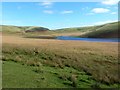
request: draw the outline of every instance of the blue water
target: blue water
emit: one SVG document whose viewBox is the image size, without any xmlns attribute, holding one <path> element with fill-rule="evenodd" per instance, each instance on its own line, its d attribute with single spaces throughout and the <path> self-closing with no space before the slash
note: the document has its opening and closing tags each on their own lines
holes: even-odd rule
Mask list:
<svg viewBox="0 0 120 90">
<path fill-rule="evenodd" d="M 73 40 L 86 41 L 99 42 L 120 42 L 120 37 L 119 39 L 117 38 L 107 38 L 109 39 L 105 38 L 81 38 L 69 36 L 58 36 L 57 39 L 60 40 Z"/>
</svg>

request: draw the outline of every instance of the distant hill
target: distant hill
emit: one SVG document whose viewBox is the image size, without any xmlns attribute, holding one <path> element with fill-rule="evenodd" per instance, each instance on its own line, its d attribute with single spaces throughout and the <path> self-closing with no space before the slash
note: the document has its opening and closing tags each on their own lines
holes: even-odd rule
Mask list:
<svg viewBox="0 0 120 90">
<path fill-rule="evenodd" d="M 119 28 L 118 30 L 118 25 L 120 28 L 120 22 L 115 22 L 113 23 L 105 24 L 100 27 L 99 27 L 92 31 L 84 34 L 79 37 L 83 37 L 94 38 L 115 38 L 120 37 L 120 32 L 118 32 Z"/>
<path fill-rule="evenodd" d="M 65 36 L 65 35 L 72 36 L 84 37 L 93 38 L 115 38 L 120 36 L 120 33 L 118 31 L 118 26 L 120 26 L 120 22 L 116 22 L 112 23 L 109 23 L 102 25 L 93 26 L 83 27 L 70 28 L 66 28 L 54 30 L 49 30 L 48 28 L 35 26 L 15 26 L 1 25 L 0 28 L 2 28 L 2 32 L 13 33 L 34 33 L 34 32 L 38 34 L 44 34 L 42 35 L 49 34 L 47 35 L 52 34 L 54 34 L 60 36 L 60 35 Z M 42 33 L 45 32 L 47 33 Z"/>
<path fill-rule="evenodd" d="M 34 27 L 30 27 L 25 30 L 25 32 L 45 32 L 49 30 L 50 29 L 42 27 L 38 27 L 32 26 Z"/>
<path fill-rule="evenodd" d="M 72 32 L 70 33 L 75 32 L 84 32 L 96 30 L 98 28 L 103 26 L 101 25 L 97 26 L 92 26 L 80 27 L 68 28 L 56 29 L 55 32 L 61 33 L 65 33 Z"/>
<path fill-rule="evenodd" d="M 0 31 L 5 32 L 11 32 L 11 33 L 15 32 L 19 32 L 24 31 L 25 28 L 28 28 L 26 27 L 22 28 L 24 27 L 13 26 L 7 25 L 0 25 L 0 29 L 1 27 Z"/>
<path fill-rule="evenodd" d="M 6 25 L 1 25 L 0 28 L 2 28 L 1 31 L 3 32 L 12 33 L 16 33 L 27 32 L 25 33 L 32 32 L 39 32 L 48 31 L 50 29 L 42 27 L 28 26 L 12 26 L 8 25 L 10 26 Z"/>
<path fill-rule="evenodd" d="M 79 37 L 83 37 L 96 38 L 115 38 L 120 36 L 120 33 L 118 33 L 118 26 L 120 26 L 120 22 L 118 23 L 119 22 L 115 22 L 113 23 L 109 23 L 107 24 L 94 26 L 84 27 L 70 28 L 58 29 L 54 32 L 61 33 L 66 33 L 70 32 L 68 33 L 77 32 L 75 33 L 86 32 L 84 34 L 80 35 L 79 36 Z"/>
</svg>

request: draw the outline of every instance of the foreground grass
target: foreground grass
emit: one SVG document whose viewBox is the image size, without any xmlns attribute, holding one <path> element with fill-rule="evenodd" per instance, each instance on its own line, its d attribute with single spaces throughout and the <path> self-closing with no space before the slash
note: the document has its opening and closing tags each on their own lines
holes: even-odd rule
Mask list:
<svg viewBox="0 0 120 90">
<path fill-rule="evenodd" d="M 19 88 L 17 87 L 24 88 L 22 87 L 26 88 L 30 88 L 31 86 L 31 88 L 50 87 L 48 88 L 53 87 L 59 88 L 62 87 L 72 87 L 72 81 L 70 79 L 71 74 L 73 73 L 77 73 L 79 76 L 80 81 L 81 79 L 80 83 L 81 82 L 79 86 L 81 85 L 82 87 L 86 86 L 91 87 L 89 86 L 95 83 L 91 78 L 91 77 L 87 75 L 83 72 L 79 72 L 76 70 L 72 68 L 67 68 L 67 67 L 63 69 L 50 67 L 48 66 L 41 66 L 42 70 L 36 69 L 40 67 L 32 67 L 24 65 L 22 65 L 12 62 L 4 62 L 3 67 L 3 87 L 6 88 Z M 87 77 L 88 78 L 93 81 L 92 82 L 88 81 L 87 81 Z M 89 82 L 87 83 L 85 82 Z M 81 76 L 83 77 L 80 77 Z"/>
<path fill-rule="evenodd" d="M 82 42 L 80 46 L 78 45 L 71 44 L 70 46 L 68 45 L 66 46 L 62 44 L 62 45 L 57 43 L 57 46 L 52 44 L 43 45 L 34 46 L 20 45 L 21 46 L 14 44 L 4 44 L 3 47 L 3 57 L 2 59 L 4 63 L 3 66 L 3 86 L 4 88 L 15 87 L 62 87 L 78 87 L 82 88 L 86 87 L 90 88 L 94 87 L 101 88 L 109 87 L 110 88 L 118 87 L 119 80 L 118 75 L 118 59 L 116 53 L 116 49 L 114 49 L 114 44 L 112 45 L 111 43 L 111 47 L 113 47 L 111 52 L 108 51 L 102 51 L 102 48 L 98 49 L 97 47 L 91 48 L 91 46 L 86 47 L 82 46 Z M 105 48 L 103 49 L 105 50 L 106 49 L 104 45 L 100 46 Z M 24 78 L 24 83 L 23 81 Z"/>
<path fill-rule="evenodd" d="M 92 79 L 92 77 L 86 73 L 82 71 L 81 72 L 69 67 L 64 67 L 63 69 L 59 68 L 50 67 L 45 65 L 40 67 L 33 67 L 25 65 L 21 65 L 21 64 L 9 61 L 3 61 L 3 88 L 47 88 L 70 88 L 74 87 L 85 88 L 108 88 L 113 87 L 111 88 L 116 88 L 118 87 L 117 84 L 112 85 L 108 85 L 110 86 L 100 83 L 99 83 Z M 75 82 L 74 79 L 75 75 L 77 76 L 77 80 Z"/>
</svg>

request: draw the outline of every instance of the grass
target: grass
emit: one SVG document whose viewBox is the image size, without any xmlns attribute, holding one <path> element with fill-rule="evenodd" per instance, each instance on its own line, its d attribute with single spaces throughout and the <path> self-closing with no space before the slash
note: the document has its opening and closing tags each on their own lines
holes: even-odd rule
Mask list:
<svg viewBox="0 0 120 90">
<path fill-rule="evenodd" d="M 37 71 L 41 69 L 37 69 L 40 67 L 30 67 L 25 65 L 21 65 L 17 63 L 11 62 L 10 61 L 8 62 L 5 61 L 3 65 L 3 87 L 6 88 L 19 88 L 17 87 L 22 88 L 38 88 L 42 87 L 42 88 L 46 87 L 50 88 L 51 87 L 57 88 L 64 87 L 72 87 L 72 86 L 68 84 L 72 82 L 68 80 L 69 81 L 64 80 L 61 78 L 60 78 L 63 72 L 64 74 L 67 68 L 63 69 L 55 68 L 46 66 L 42 66 L 42 71 Z M 68 70 L 73 71 L 71 70 L 75 71 L 75 70 L 71 68 Z M 67 74 L 71 73 L 67 71 Z M 14 68 L 15 67 L 17 68 Z M 10 72 L 12 73 L 9 73 Z"/>
<path fill-rule="evenodd" d="M 3 47 L 3 61 L 7 64 L 3 64 L 3 87 L 14 87 L 13 85 L 17 85 L 15 87 L 81 87 L 79 88 L 87 87 L 92 88 L 90 87 L 95 87 L 97 82 L 101 83 L 100 84 L 99 87 L 116 87 L 119 82 L 117 70 L 117 58 L 118 60 L 116 53 L 115 55 L 114 43 L 107 47 L 114 47 L 110 50 L 113 50 L 113 52 L 106 52 L 99 49 L 99 50 L 92 48 L 90 48 L 91 46 L 86 47 L 77 45 L 75 46 L 71 44 L 70 46 L 61 46 L 60 44 L 56 43 L 57 45 L 44 46 L 40 45 L 37 47 L 21 45 L 21 47 L 19 47 L 19 45 L 12 44 L 14 45 L 4 44 Z M 25 78 L 23 73 L 25 72 L 23 71 L 19 72 L 21 68 L 22 67 L 28 69 L 26 73 L 29 73 L 27 77 L 28 77 L 28 81 L 26 78 L 25 80 L 26 84 L 27 82 L 32 83 L 27 86 L 22 84 L 22 80 L 21 83 L 17 76 Z M 35 74 L 34 78 L 35 77 L 37 78 L 36 74 L 40 74 L 39 77 L 44 81 L 38 80 L 38 84 L 34 84 L 37 86 L 31 85 L 31 84 L 35 82 L 29 82 L 29 79 L 33 76 L 29 75 L 31 73 Z M 17 83 L 20 85 L 15 84 L 11 85 L 10 82 L 6 82 L 9 81 L 10 78 L 14 76 L 10 74 L 14 74 L 15 76 L 14 78 L 15 78 L 13 82 Z M 104 47 L 104 51 L 106 49 L 105 44 L 101 47 Z M 7 70 L 11 67 L 13 71 Z M 15 75 L 15 72 L 18 71 L 17 73 L 18 75 Z M 9 67 L 9 63 L 13 63 Z M 18 70 L 13 70 L 13 68 L 18 69 Z M 15 65 L 13 64 L 18 65 L 19 66 L 13 66 Z M 76 79 L 77 76 L 77 81 Z"/>
<path fill-rule="evenodd" d="M 97 83 L 91 76 L 86 74 L 85 72 L 81 71 L 81 72 L 73 68 L 67 67 L 62 68 L 64 69 L 51 67 L 44 65 L 40 67 L 33 66 L 21 65 L 21 64 L 9 61 L 3 61 L 3 88 L 47 88 L 71 88 L 75 87 L 84 88 L 86 87 L 91 88 Z M 107 86 L 107 85 L 100 83 L 99 82 L 99 87 L 102 88 L 102 87 L 105 88 L 111 87 L 113 88 L 118 87 L 117 84 Z M 77 77 L 75 81 L 74 79 L 75 74 Z"/>
<path fill-rule="evenodd" d="M 27 66 L 23 66 L 19 64 L 12 62 L 3 62 L 3 74 L 2 79 L 3 77 L 2 86 L 4 88 L 19 88 L 17 87 L 22 88 L 31 88 L 29 87 L 33 88 L 31 87 L 37 87 L 36 82 L 34 79 L 36 79 L 36 78 L 38 75 L 33 72 L 32 73 L 32 68 L 31 68 Z"/>
</svg>

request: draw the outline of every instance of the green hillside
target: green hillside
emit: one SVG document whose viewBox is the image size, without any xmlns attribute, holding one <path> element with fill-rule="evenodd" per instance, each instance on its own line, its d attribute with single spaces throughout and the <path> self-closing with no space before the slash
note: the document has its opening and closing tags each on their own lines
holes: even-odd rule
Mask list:
<svg viewBox="0 0 120 90">
<path fill-rule="evenodd" d="M 116 23 L 112 23 L 106 24 L 98 28 L 97 28 L 94 30 L 85 34 L 84 34 L 79 37 L 83 37 L 94 38 L 114 38 L 119 37 L 120 33 L 118 31 L 118 26 L 120 26 L 120 23 L 114 22 Z"/>
<path fill-rule="evenodd" d="M 28 26 L 11 26 L 5 25 L 1 25 L 0 28 L 2 28 L 1 31 L 4 32 L 11 33 L 15 33 L 28 32 L 35 32 L 44 31 L 48 31 L 49 29 L 42 27 Z"/>
<path fill-rule="evenodd" d="M 79 36 L 79 37 L 83 37 L 96 38 L 114 38 L 118 37 L 118 22 L 113 22 L 115 23 L 109 23 L 107 24 L 94 26 L 84 27 L 70 28 L 58 29 L 54 32 L 61 33 L 69 33 L 67 32 L 71 33 L 76 32 L 77 33 L 86 32 L 84 34 L 80 35 Z M 120 27 L 120 22 L 119 25 Z"/>
<path fill-rule="evenodd" d="M 14 26 L 2 25 L 1 24 L 0 28 L 2 28 L 0 31 L 5 32 L 19 32 L 24 31 L 25 28 L 28 28 L 26 27 L 22 27 Z"/>
<path fill-rule="evenodd" d="M 84 27 L 80 27 L 68 28 L 58 29 L 54 32 L 62 33 L 75 32 L 81 32 L 92 31 L 100 27 L 102 27 L 102 25 L 98 26 L 92 26 Z"/>
</svg>

